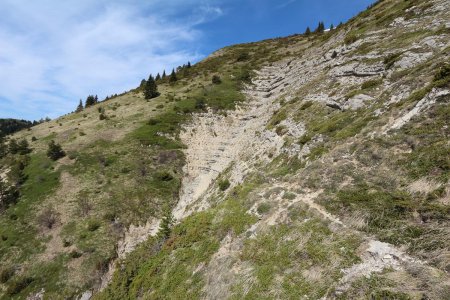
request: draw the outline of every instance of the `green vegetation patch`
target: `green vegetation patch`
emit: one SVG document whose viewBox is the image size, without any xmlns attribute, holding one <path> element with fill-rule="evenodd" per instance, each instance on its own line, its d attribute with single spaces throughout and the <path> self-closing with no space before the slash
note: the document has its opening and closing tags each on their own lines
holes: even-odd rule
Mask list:
<svg viewBox="0 0 450 300">
<path fill-rule="evenodd" d="M 140 297 L 157 299 L 170 297 L 174 299 L 183 299 L 187 297 L 195 299 L 201 298 L 201 294 L 205 279 L 202 272 L 193 272 L 201 265 L 208 262 L 211 257 L 219 248 L 220 241 L 230 232 L 236 235 L 243 233 L 248 227 L 256 221 L 254 217 L 246 214 L 238 199 L 229 199 L 214 209 L 194 214 L 187 218 L 174 227 L 168 239 L 164 240 L 156 238 L 151 238 L 130 255 L 124 262 L 122 268 L 114 274 L 113 280 L 109 287 L 100 294 L 96 295 L 94 299 L 135 299 Z"/>
<path fill-rule="evenodd" d="M 360 183 L 351 188 L 339 191 L 336 196 L 336 201 L 331 201 L 323 204 L 333 213 L 342 215 L 350 213 L 366 215 L 367 224 L 366 231 L 377 234 L 381 240 L 397 245 L 401 244 L 410 246 L 410 250 L 414 251 L 436 249 L 445 247 L 445 241 L 437 241 L 430 243 L 433 239 L 433 235 L 439 235 L 439 231 L 432 226 L 434 222 L 442 222 L 446 220 L 450 212 L 448 207 L 420 196 L 412 196 L 408 193 L 400 190 L 392 190 L 384 189 L 378 186 Z M 413 221 L 413 216 L 418 213 L 427 224 L 420 225 Z"/>
<path fill-rule="evenodd" d="M 357 237 L 349 235 L 333 235 L 326 223 L 314 217 L 306 221 L 301 220 L 295 221 L 291 220 L 290 225 L 281 225 L 274 227 L 264 234 L 260 235 L 255 239 L 246 240 L 241 259 L 252 264 L 255 281 L 246 292 L 242 291 L 242 284 L 235 287 L 232 299 L 269 299 L 273 298 L 294 299 L 305 297 L 316 299 L 323 297 L 342 275 L 340 269 L 350 266 L 358 261 L 355 251 L 360 242 Z M 317 276 L 307 277 L 308 271 L 313 269 Z"/>
</svg>

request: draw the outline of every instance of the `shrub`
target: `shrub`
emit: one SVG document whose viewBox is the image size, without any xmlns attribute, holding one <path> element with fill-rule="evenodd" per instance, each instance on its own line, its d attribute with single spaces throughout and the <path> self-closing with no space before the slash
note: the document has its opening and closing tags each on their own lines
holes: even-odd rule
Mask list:
<svg viewBox="0 0 450 300">
<path fill-rule="evenodd" d="M 200 98 L 196 99 L 195 107 L 196 109 L 205 110 L 206 108 L 205 100 L 203 98 Z"/>
<path fill-rule="evenodd" d="M 357 35 L 353 33 L 350 33 L 346 35 L 344 39 L 344 43 L 347 45 L 353 44 L 355 42 L 360 38 Z"/>
<path fill-rule="evenodd" d="M 447 65 L 442 66 L 435 75 L 434 78 L 433 82 L 433 86 L 442 88 L 446 86 L 448 86 L 448 84 L 450 81 L 450 64 L 445 64 Z"/>
<path fill-rule="evenodd" d="M 221 84 L 222 82 L 221 78 L 217 75 L 213 75 L 212 79 L 212 83 L 215 84 Z"/>
<path fill-rule="evenodd" d="M 300 145 L 304 145 L 310 141 L 311 141 L 312 138 L 311 135 L 307 134 L 304 134 L 299 140 L 298 142 Z"/>
<path fill-rule="evenodd" d="M 51 140 L 48 146 L 47 155 L 49 158 L 55 161 L 65 156 L 66 155 L 64 151 L 63 152 L 62 147 L 53 140 Z"/>
<path fill-rule="evenodd" d="M 11 139 L 10 143 L 9 144 L 9 152 L 12 154 L 19 154 L 23 155 L 27 154 L 31 152 L 31 150 L 29 147 L 29 145 L 26 139 L 23 139 L 18 142 L 14 139 Z"/>
<path fill-rule="evenodd" d="M 97 220 L 89 220 L 88 223 L 87 229 L 92 232 L 95 231 L 100 228 L 101 225 L 99 221 Z"/>
<path fill-rule="evenodd" d="M 390 69 L 394 65 L 396 61 L 398 61 L 401 55 L 401 53 L 393 53 L 395 54 L 391 54 L 386 57 L 385 57 L 384 61 L 383 61 L 386 66 L 386 69 Z"/>
<path fill-rule="evenodd" d="M 72 250 L 69 254 L 70 257 L 73 258 L 78 258 L 82 256 L 82 253 L 79 252 L 75 250 Z"/>
<path fill-rule="evenodd" d="M 104 113 L 100 113 L 99 116 L 99 120 L 107 120 L 108 119 L 106 115 Z"/>
<path fill-rule="evenodd" d="M 6 283 L 14 274 L 15 273 L 14 268 L 10 267 L 4 267 L 0 272 L 0 283 Z"/>
<path fill-rule="evenodd" d="M 7 290 L 7 293 L 10 297 L 19 293 L 31 284 L 33 280 L 31 277 L 20 277 L 13 281 L 9 286 Z"/>
<path fill-rule="evenodd" d="M 288 132 L 288 128 L 287 127 L 283 125 L 280 125 L 276 127 L 275 132 L 276 132 L 278 136 L 282 136 L 286 134 Z"/>
<path fill-rule="evenodd" d="M 239 53 L 237 58 L 237 62 L 240 62 L 248 60 L 250 57 L 249 53 L 247 52 L 242 52 L 240 53 Z"/>
<path fill-rule="evenodd" d="M 370 80 L 363 83 L 361 87 L 361 89 L 368 89 L 373 88 L 381 84 L 382 83 L 382 79 L 373 79 L 375 80 Z"/>
<path fill-rule="evenodd" d="M 160 120 L 152 118 L 148 121 L 148 125 L 149 125 L 153 126 L 156 125 L 160 123 Z"/>
<path fill-rule="evenodd" d="M 38 224 L 46 228 L 51 229 L 57 221 L 58 219 L 58 214 L 53 208 L 49 207 L 48 207 L 43 210 L 43 211 L 38 217 Z"/>
<path fill-rule="evenodd" d="M 219 188 L 222 192 L 223 191 L 227 190 L 230 186 L 231 185 L 228 179 L 224 179 L 224 180 L 219 181 Z"/>
<path fill-rule="evenodd" d="M 238 81 L 244 82 L 246 83 L 250 83 L 251 81 L 251 74 L 248 70 L 244 70 L 240 72 L 237 76 Z"/>
<path fill-rule="evenodd" d="M 300 108 L 300 110 L 305 110 L 313 105 L 313 102 L 312 101 L 308 101 L 303 104 L 302 105 Z"/>
<path fill-rule="evenodd" d="M 257 208 L 257 212 L 261 215 L 266 213 L 270 210 L 271 206 L 269 203 L 264 202 L 264 203 L 259 204 Z"/>
<path fill-rule="evenodd" d="M 156 178 L 161 181 L 167 182 L 173 180 L 174 178 L 169 172 L 163 171 L 165 172 L 160 172 L 156 174 Z"/>
</svg>

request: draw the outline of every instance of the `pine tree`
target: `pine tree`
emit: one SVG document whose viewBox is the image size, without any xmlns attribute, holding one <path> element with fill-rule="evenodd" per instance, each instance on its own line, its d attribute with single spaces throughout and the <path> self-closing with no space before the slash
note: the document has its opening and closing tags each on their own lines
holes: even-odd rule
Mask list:
<svg viewBox="0 0 450 300">
<path fill-rule="evenodd" d="M 158 72 L 155 78 L 155 81 L 160 81 L 161 80 L 161 76 Z"/>
<path fill-rule="evenodd" d="M 85 106 L 86 108 L 92 106 L 96 104 L 96 100 L 94 96 L 93 95 L 89 95 L 86 100 L 85 102 Z"/>
<path fill-rule="evenodd" d="M 187 68 L 191 68 L 191 63 L 189 61 L 187 64 Z"/>
<path fill-rule="evenodd" d="M 151 99 L 159 96 L 156 83 L 152 75 L 150 75 L 146 83 L 144 91 L 144 95 L 145 99 Z"/>
<path fill-rule="evenodd" d="M 55 161 L 65 156 L 65 152 L 61 149 L 63 148 L 53 140 L 51 140 L 48 146 L 47 155 L 49 158 Z"/>
<path fill-rule="evenodd" d="M 94 100 L 94 104 L 97 104 L 98 102 L 98 97 L 99 96 L 95 95 Z"/>
<path fill-rule="evenodd" d="M 146 80 L 144 79 L 142 79 L 139 87 L 142 89 L 144 89 L 146 84 Z"/>
<path fill-rule="evenodd" d="M 25 139 L 23 139 L 18 142 L 14 139 L 11 139 L 9 143 L 9 147 L 8 152 L 12 154 L 18 154 L 23 155 L 27 154 L 31 152 L 31 149 L 29 148 L 29 144 L 27 140 Z"/>
<path fill-rule="evenodd" d="M 166 79 L 167 76 L 165 71 L 164 69 L 162 76 L 162 80 Z"/>
<path fill-rule="evenodd" d="M 23 155 L 27 154 L 31 152 L 31 149 L 29 148 L 29 144 L 27 140 L 25 139 L 23 139 L 18 142 L 18 153 L 22 155 Z"/>
<path fill-rule="evenodd" d="M 334 25 L 332 23 L 330 26 L 330 30 L 334 30 Z"/>
<path fill-rule="evenodd" d="M 17 154 L 19 151 L 19 146 L 16 140 L 15 139 L 11 139 L 9 142 L 8 148 L 8 152 L 12 154 Z"/>
<path fill-rule="evenodd" d="M 325 26 L 323 22 L 319 22 L 318 26 L 315 31 L 315 33 L 323 33 L 325 29 Z"/>
<path fill-rule="evenodd" d="M 304 34 L 307 36 L 311 34 L 311 32 L 310 27 L 307 27 Z"/>
<path fill-rule="evenodd" d="M 83 109 L 83 104 L 81 99 L 80 98 L 79 105 L 77 107 L 75 112 L 81 112 Z"/>
<path fill-rule="evenodd" d="M 159 237 L 163 239 L 166 239 L 170 237 L 172 226 L 174 222 L 174 220 L 171 212 L 169 207 L 167 205 L 164 210 L 164 215 L 162 219 L 160 224 L 160 228 L 158 234 Z"/>
<path fill-rule="evenodd" d="M 174 69 L 173 69 L 169 79 L 169 83 L 170 82 L 172 83 L 177 81 L 178 80 Z"/>
</svg>

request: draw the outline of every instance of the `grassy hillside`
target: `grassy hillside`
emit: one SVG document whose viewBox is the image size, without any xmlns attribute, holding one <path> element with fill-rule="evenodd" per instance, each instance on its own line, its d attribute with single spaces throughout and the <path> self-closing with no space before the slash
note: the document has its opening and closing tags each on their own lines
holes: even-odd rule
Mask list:
<svg viewBox="0 0 450 300">
<path fill-rule="evenodd" d="M 448 19 L 445 0 L 421 1 L 384 0 L 331 32 L 293 36 L 227 47 L 218 51 L 200 63 L 178 72 L 178 82 L 158 81 L 159 97 L 147 101 L 139 88 L 86 109 L 14 134 L 16 140 L 26 139 L 33 150 L 29 153 L 9 153 L 0 159 L 3 186 L 16 189 L 16 198 L 0 210 L 0 299 L 24 299 L 28 296 L 42 294 L 47 299 L 72 299 L 93 293 L 93 299 L 296 299 L 446 299 L 450 297 L 449 270 L 449 137 L 450 53 Z M 159 221 L 171 220 L 171 211 L 179 213 L 180 204 L 190 189 L 199 190 L 183 208 L 181 218 L 157 234 Z M 60 143 L 67 156 L 56 161 L 45 156 L 50 140 Z M 211 81 L 214 75 L 220 77 L 221 83 Z M 197 184 L 195 176 L 207 179 Z"/>
</svg>

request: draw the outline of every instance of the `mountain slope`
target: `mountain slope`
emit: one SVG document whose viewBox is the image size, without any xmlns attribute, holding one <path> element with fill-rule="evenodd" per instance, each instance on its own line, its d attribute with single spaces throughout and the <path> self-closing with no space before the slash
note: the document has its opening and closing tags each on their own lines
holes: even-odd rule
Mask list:
<svg viewBox="0 0 450 300">
<path fill-rule="evenodd" d="M 13 182 L 16 160 L 24 160 L 25 181 L 19 185 L 21 195 L 18 202 L 5 210 L 0 217 L 0 268 L 5 276 L 2 284 L 3 298 L 30 296 L 54 298 L 132 299 L 187 298 L 221 299 L 302 298 L 447 299 L 450 295 L 449 266 L 449 100 L 450 96 L 449 35 L 449 0 L 417 1 L 384 0 L 337 29 L 322 34 L 300 35 L 224 48 L 191 68 L 179 72 L 177 83 L 160 82 L 161 96 L 146 103 L 139 89 L 87 109 L 15 134 L 16 139 L 36 137 L 31 155 L 8 156 L 2 160 L 7 181 Z M 56 162 L 49 161 L 44 154 L 51 138 L 62 144 L 68 156 Z M 170 234 L 162 235 L 159 226 L 171 213 L 175 220 Z M 213 75 L 221 76 L 221 84 L 210 82 Z M 54 224 L 48 227 L 48 215 L 54 216 Z"/>
</svg>

